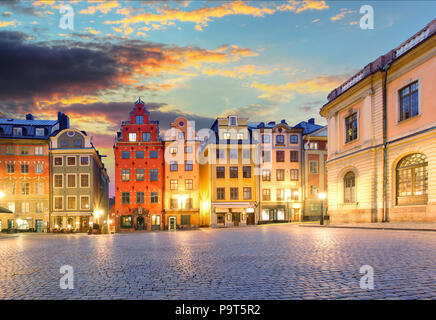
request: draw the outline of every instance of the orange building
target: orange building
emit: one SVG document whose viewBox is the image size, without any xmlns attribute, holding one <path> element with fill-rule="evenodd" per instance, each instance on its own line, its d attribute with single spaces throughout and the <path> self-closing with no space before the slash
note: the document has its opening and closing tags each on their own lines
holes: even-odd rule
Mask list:
<svg viewBox="0 0 436 320">
<path fill-rule="evenodd" d="M 134 109 L 130 112 L 128 121 L 122 123 L 121 128 L 114 146 L 115 160 L 115 210 L 117 218 L 117 231 L 152 230 L 160 230 L 164 228 L 163 207 L 163 160 L 163 144 L 159 137 L 159 121 L 150 121 L 150 114 L 146 109 L 144 102 L 139 99 L 135 104 Z"/>
<path fill-rule="evenodd" d="M 328 101 L 321 110 L 321 115 L 328 119 L 328 207 L 332 222 L 428 221 L 436 221 L 436 100 L 434 96 L 436 89 L 436 20 L 434 20 L 398 47 L 370 63 L 349 80 L 329 94 Z"/>
<path fill-rule="evenodd" d="M 168 229 L 200 227 L 199 174 L 199 163 L 197 158 L 198 152 L 199 142 L 196 138 L 194 123 L 189 121 L 183 117 L 179 117 L 171 124 L 171 128 L 167 130 L 165 135 L 164 166 L 165 179 L 164 188 L 164 207 L 166 223 Z"/>
</svg>

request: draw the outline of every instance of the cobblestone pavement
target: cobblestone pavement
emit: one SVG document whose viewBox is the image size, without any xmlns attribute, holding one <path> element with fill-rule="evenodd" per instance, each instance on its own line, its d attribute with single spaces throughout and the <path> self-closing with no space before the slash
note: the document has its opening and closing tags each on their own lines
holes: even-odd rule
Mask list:
<svg viewBox="0 0 436 320">
<path fill-rule="evenodd" d="M 432 232 L 319 228 L 302 228 L 295 225 L 269 225 L 234 229 L 204 229 L 192 231 L 160 232 L 95 236 L 83 235 L 43 235 L 27 234 L 0 236 L 0 299 L 7 299 L 436 299 L 436 233 Z M 359 287 L 361 275 L 358 271 L 363 264 L 374 267 L 374 290 L 364 290 Z M 74 290 L 60 290 L 61 265 L 71 265 L 74 269 Z"/>
</svg>

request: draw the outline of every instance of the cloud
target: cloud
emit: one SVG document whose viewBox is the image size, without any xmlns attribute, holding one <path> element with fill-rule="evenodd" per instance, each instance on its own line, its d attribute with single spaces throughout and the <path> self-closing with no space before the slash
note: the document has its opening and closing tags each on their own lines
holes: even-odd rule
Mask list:
<svg viewBox="0 0 436 320">
<path fill-rule="evenodd" d="M 223 111 L 220 116 L 225 117 L 231 115 L 237 115 L 243 117 L 248 117 L 250 121 L 261 120 L 266 117 L 272 115 L 278 111 L 278 107 L 274 105 L 252 104 L 245 106 L 236 108 L 228 109 Z"/>
<path fill-rule="evenodd" d="M 325 10 L 329 8 L 325 1 L 308 0 L 300 1 L 293 0 L 289 0 L 288 2 L 281 5 L 276 8 L 280 11 L 291 11 L 296 13 L 300 13 L 309 10 L 319 10 L 317 11 Z"/>
<path fill-rule="evenodd" d="M 6 11 L 2 13 L 2 16 L 5 17 L 10 17 L 12 14 L 12 12 L 11 12 Z"/>
<path fill-rule="evenodd" d="M 117 1 L 94 1 L 98 3 L 100 3 L 96 6 L 91 6 L 78 12 L 81 14 L 87 14 L 92 15 L 99 11 L 104 14 L 110 13 L 112 9 L 121 7 L 120 3 Z M 118 8 L 117 13 L 126 13 L 126 11 L 118 11 L 119 10 Z"/>
<path fill-rule="evenodd" d="M 251 87 L 256 89 L 262 93 L 259 98 L 279 103 L 291 101 L 296 94 L 313 94 L 329 92 L 345 81 L 350 76 L 346 75 L 322 75 L 305 80 L 300 80 L 279 85 L 273 84 L 268 84 L 255 82 L 251 84 Z"/>
<path fill-rule="evenodd" d="M 12 21 L 0 21 L 0 27 L 2 27 L 15 26 L 16 24 L 16 20 Z"/>
<path fill-rule="evenodd" d="M 218 69 L 206 68 L 202 70 L 202 73 L 211 76 L 219 75 L 219 76 L 235 78 L 243 79 L 247 77 L 259 75 L 271 74 L 269 73 L 273 72 L 269 69 L 254 65 L 243 65 L 241 66 L 235 67 L 232 69 L 221 69 L 223 68 Z"/>
<path fill-rule="evenodd" d="M 342 19 L 346 17 L 344 16 L 357 12 L 352 10 L 347 10 L 346 8 L 342 8 L 339 13 L 329 19 L 332 21 L 337 21 L 342 20 Z"/>
<path fill-rule="evenodd" d="M 312 20 L 312 23 L 316 23 L 320 21 L 320 19 L 316 19 Z"/>
</svg>

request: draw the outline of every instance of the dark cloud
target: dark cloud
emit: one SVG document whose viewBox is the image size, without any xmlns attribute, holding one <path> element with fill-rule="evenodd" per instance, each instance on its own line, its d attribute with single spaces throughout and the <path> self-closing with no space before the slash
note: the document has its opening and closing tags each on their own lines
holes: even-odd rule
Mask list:
<svg viewBox="0 0 436 320">
<path fill-rule="evenodd" d="M 34 7 L 32 3 L 33 1 L 10 0 L 2 0 L 1 3 L 2 5 L 7 7 L 12 11 L 15 13 L 21 13 L 31 15 L 36 15 L 40 16 L 40 14 L 38 10 Z"/>
</svg>

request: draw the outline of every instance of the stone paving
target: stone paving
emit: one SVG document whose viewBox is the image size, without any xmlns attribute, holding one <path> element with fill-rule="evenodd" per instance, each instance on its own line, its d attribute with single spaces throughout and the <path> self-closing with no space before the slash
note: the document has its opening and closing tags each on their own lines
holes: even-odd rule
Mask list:
<svg viewBox="0 0 436 320">
<path fill-rule="evenodd" d="M 271 225 L 231 229 L 205 229 L 186 231 L 107 235 L 47 235 L 25 234 L 0 236 L 0 299 L 436 299 L 436 233 L 432 232 L 319 228 L 306 228 L 290 225 Z M 59 270 L 62 265 L 71 265 L 74 269 L 74 290 L 60 289 L 59 282 L 62 275 Z M 371 265 L 374 269 L 374 290 L 361 289 L 359 283 L 362 276 L 359 271 L 362 265 Z"/>
<path fill-rule="evenodd" d="M 327 224 L 323 226 L 320 226 L 318 221 L 317 223 L 303 224 L 300 226 L 307 227 L 319 227 L 342 228 L 348 228 L 371 229 L 378 229 L 409 230 L 436 231 L 436 222 L 397 222 L 381 223 L 383 222 L 375 223 L 358 223 L 336 224 Z"/>
</svg>

